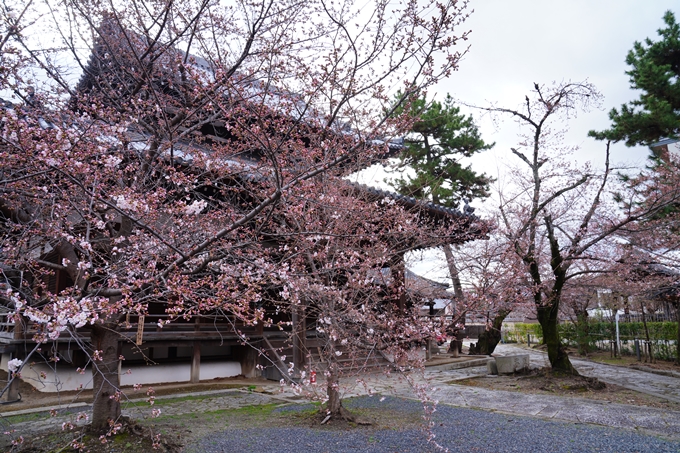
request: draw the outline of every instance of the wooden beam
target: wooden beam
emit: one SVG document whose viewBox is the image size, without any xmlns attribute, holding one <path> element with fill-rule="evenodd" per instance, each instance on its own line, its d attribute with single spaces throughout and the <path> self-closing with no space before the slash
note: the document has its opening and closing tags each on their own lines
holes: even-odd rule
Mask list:
<svg viewBox="0 0 680 453">
<path fill-rule="evenodd" d="M 298 377 L 306 365 L 306 320 L 304 308 L 303 306 L 295 306 L 292 311 L 293 346 L 293 352 L 294 374 Z"/>
</svg>

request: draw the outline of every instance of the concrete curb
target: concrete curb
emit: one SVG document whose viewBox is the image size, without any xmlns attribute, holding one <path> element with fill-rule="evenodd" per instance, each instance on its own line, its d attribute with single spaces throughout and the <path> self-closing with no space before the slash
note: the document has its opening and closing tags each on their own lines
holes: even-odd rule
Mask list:
<svg viewBox="0 0 680 453">
<path fill-rule="evenodd" d="M 296 404 L 302 402 L 297 400 L 276 395 L 272 393 L 264 392 L 254 392 L 244 389 L 220 389 L 216 390 L 197 392 L 172 394 L 159 396 L 155 397 L 156 401 L 163 400 L 176 399 L 190 397 L 211 397 L 230 394 L 231 393 L 257 393 L 276 400 L 282 401 L 288 404 Z M 49 408 L 43 407 L 38 407 L 12 411 L 6 412 L 0 412 L 0 417 L 8 417 L 44 413 L 48 413 L 53 409 L 59 411 L 68 410 L 76 408 L 82 408 L 91 409 L 92 403 L 78 402 L 71 404 L 66 404 L 51 406 Z M 135 403 L 144 402 L 148 399 L 145 396 L 140 398 L 128 399 L 124 403 Z"/>
<path fill-rule="evenodd" d="M 425 365 L 425 369 L 428 371 L 446 371 L 465 368 L 486 366 L 489 361 L 494 360 L 491 356 L 487 358 L 482 358 L 474 359 L 463 361 L 459 361 L 437 365 Z"/>
<path fill-rule="evenodd" d="M 669 370 L 660 370 L 649 367 L 642 365 L 630 365 L 629 368 L 649 373 L 676 378 L 680 378 L 680 372 Z"/>
</svg>

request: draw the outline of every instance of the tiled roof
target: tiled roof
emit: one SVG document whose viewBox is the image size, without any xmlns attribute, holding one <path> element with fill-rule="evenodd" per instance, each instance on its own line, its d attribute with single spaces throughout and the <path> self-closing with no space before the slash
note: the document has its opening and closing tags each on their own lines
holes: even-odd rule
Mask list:
<svg viewBox="0 0 680 453">
<path fill-rule="evenodd" d="M 671 144 L 676 143 L 680 141 L 680 138 L 675 137 L 677 138 L 665 138 L 660 140 L 660 141 L 648 145 L 652 148 Z"/>
<path fill-rule="evenodd" d="M 426 202 L 421 200 L 394 192 L 380 189 L 372 187 L 362 184 L 348 181 L 349 184 L 358 191 L 366 194 L 373 199 L 377 200 L 387 198 L 393 200 L 400 205 L 407 208 L 418 208 L 436 216 L 455 218 L 459 218 L 473 221 L 479 219 L 472 213 L 475 209 L 465 205 L 465 212 L 430 202 Z"/>
</svg>

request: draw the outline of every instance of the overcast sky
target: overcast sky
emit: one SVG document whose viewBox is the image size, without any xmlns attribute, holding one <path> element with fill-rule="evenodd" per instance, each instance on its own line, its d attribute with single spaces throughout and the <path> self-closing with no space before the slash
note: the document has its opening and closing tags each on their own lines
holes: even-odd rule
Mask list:
<svg viewBox="0 0 680 453">
<path fill-rule="evenodd" d="M 603 109 L 580 115 L 570 126 L 569 142 L 582 147 L 580 159 L 600 157 L 603 153 L 603 145 L 585 137 L 588 130 L 609 127 L 608 111 L 639 96 L 629 86 L 625 57 L 635 41 L 641 41 L 648 37 L 658 40 L 657 30 L 663 26 L 662 16 L 668 9 L 680 17 L 680 2 L 661 0 L 636 1 L 632 0 L 572 0 L 568 2 L 552 0 L 479 0 L 470 2 L 475 11 L 467 23 L 472 31 L 469 52 L 460 65 L 460 70 L 438 87 L 439 95 L 447 92 L 468 103 L 478 105 L 494 101 L 501 105 L 517 107 L 536 81 L 540 84 L 555 81 L 581 81 L 587 79 L 604 95 Z M 479 122 L 486 140 L 498 143 L 493 153 L 500 159 L 510 159 L 507 149 L 515 144 L 516 125 L 508 120 L 496 131 L 490 122 L 481 118 Z M 648 152 L 644 148 L 632 149 L 618 143 L 613 149 L 613 161 L 644 162 Z M 483 169 L 489 173 L 495 169 Z"/>
<path fill-rule="evenodd" d="M 581 146 L 579 160 L 591 159 L 595 165 L 602 164 L 604 145 L 587 137 L 588 129 L 600 130 L 609 127 L 608 111 L 639 96 L 629 88 L 625 57 L 635 41 L 642 41 L 646 38 L 658 39 L 657 30 L 664 26 L 662 18 L 665 11 L 672 10 L 680 20 L 680 0 L 569 0 L 473 0 L 469 3 L 475 11 L 465 25 L 472 30 L 469 52 L 461 63 L 459 71 L 438 86 L 437 95 L 441 100 L 447 92 L 469 104 L 488 105 L 489 101 L 497 102 L 499 106 L 518 107 L 535 82 L 540 84 L 555 81 L 581 81 L 587 79 L 604 95 L 603 108 L 580 116 L 570 124 L 568 143 Z M 517 128 L 513 121 L 505 120 L 497 130 L 488 119 L 479 118 L 478 123 L 487 142 L 496 142 L 495 148 L 473 162 L 473 168 L 498 178 L 504 164 L 516 159 L 508 150 L 515 145 Z M 612 149 L 612 161 L 644 164 L 648 153 L 645 148 L 629 148 L 617 143 Z M 414 267 L 414 271 L 440 278 L 442 271 L 430 271 L 427 264 Z M 366 183 L 373 183 L 385 177 L 378 171 L 366 177 Z"/>
</svg>

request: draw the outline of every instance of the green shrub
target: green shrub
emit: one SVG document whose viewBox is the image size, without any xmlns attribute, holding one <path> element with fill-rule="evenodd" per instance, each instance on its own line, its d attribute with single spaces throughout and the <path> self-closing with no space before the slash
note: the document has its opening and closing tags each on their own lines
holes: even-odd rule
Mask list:
<svg viewBox="0 0 680 453">
<path fill-rule="evenodd" d="M 513 328 L 503 332 L 504 340 L 508 342 L 527 343 L 527 335 L 531 335 L 531 339 L 532 343 L 537 343 L 542 341 L 542 329 L 540 324 L 519 323 L 515 323 Z"/>
<path fill-rule="evenodd" d="M 672 322 L 648 322 L 647 326 L 654 352 L 655 358 L 665 360 L 675 359 L 678 323 Z M 588 325 L 588 334 L 587 341 L 589 350 L 608 349 L 610 342 L 616 340 L 616 330 L 615 323 L 601 320 L 589 320 Z M 621 342 L 621 352 L 625 354 L 635 354 L 634 340 L 646 340 L 645 330 L 643 322 L 623 322 L 619 321 L 619 338 Z M 542 330 L 540 324 L 517 323 L 503 332 L 503 337 L 506 342 L 515 342 L 527 344 L 527 335 L 531 335 L 531 341 L 537 343 L 542 341 Z M 570 322 L 564 322 L 559 325 L 559 334 L 563 343 L 570 346 L 577 347 L 578 326 Z"/>
<path fill-rule="evenodd" d="M 647 326 L 655 357 L 664 360 L 672 360 L 675 356 L 675 342 L 677 338 L 677 322 L 648 322 Z M 588 323 L 589 332 L 588 339 L 590 350 L 599 349 L 608 349 L 610 342 L 616 340 L 616 326 L 614 322 L 593 320 Z M 634 340 L 646 341 L 646 336 L 643 322 L 623 322 L 619 321 L 619 338 L 621 342 L 621 353 L 626 354 L 635 354 Z M 563 342 L 571 346 L 577 346 L 576 326 L 569 322 L 560 324 L 560 336 Z"/>
</svg>

